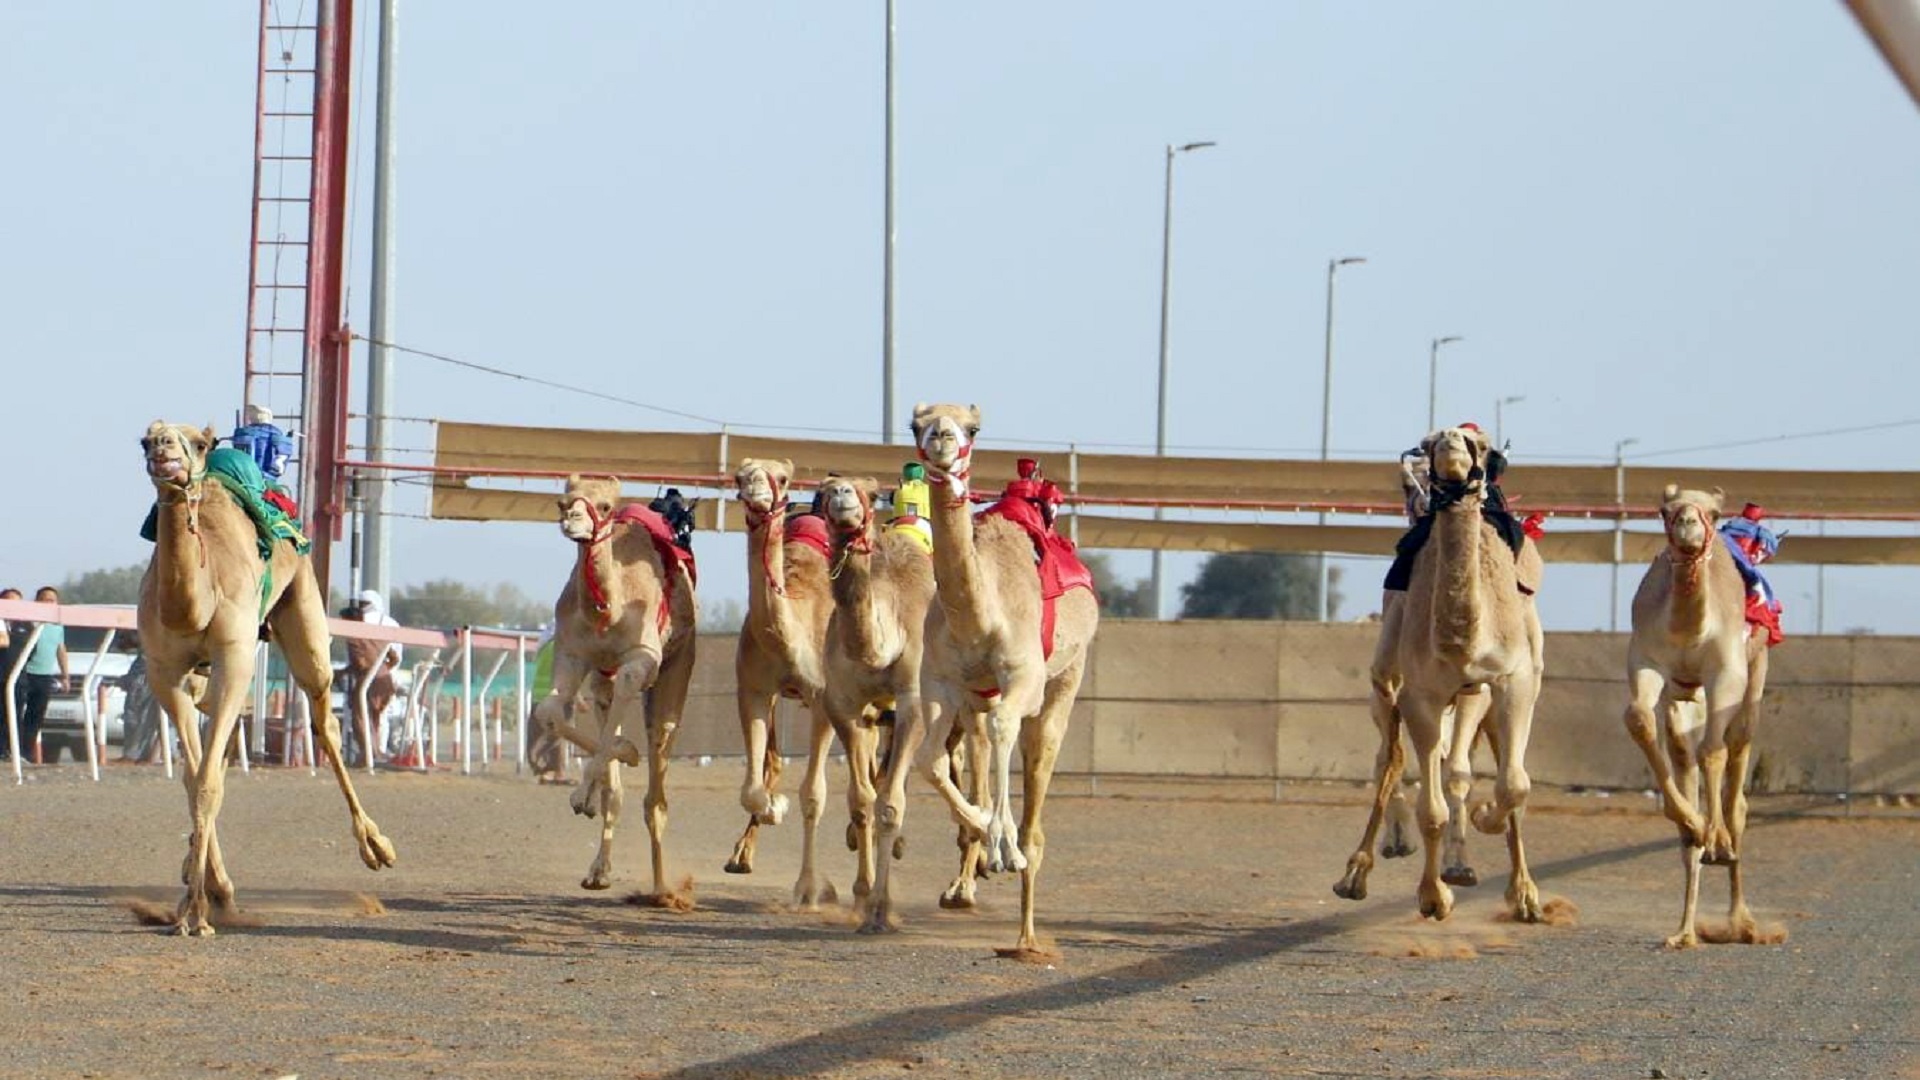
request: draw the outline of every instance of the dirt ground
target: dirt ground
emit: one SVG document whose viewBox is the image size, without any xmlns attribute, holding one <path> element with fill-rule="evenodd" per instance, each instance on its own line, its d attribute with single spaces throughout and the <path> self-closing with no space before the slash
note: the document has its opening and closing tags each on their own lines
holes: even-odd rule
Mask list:
<svg viewBox="0 0 1920 1080">
<path fill-rule="evenodd" d="M 1443 925 L 1417 918 L 1412 860 L 1382 863 L 1362 903 L 1331 895 L 1364 816 L 1358 788 L 1129 785 L 1064 778 L 1050 807 L 1039 925 L 1060 952 L 1051 965 L 995 959 L 1017 934 L 1018 883 L 986 881 L 979 912 L 943 913 L 934 902 L 955 865 L 945 810 L 922 798 L 910 808 L 899 934 L 857 936 L 847 912 L 802 916 L 783 907 L 797 866 L 798 819 L 763 833 L 758 873 L 736 878 L 719 872 L 743 817 L 736 808 L 737 762 L 676 764 L 668 845 L 672 867 L 695 878 L 698 909 L 681 915 L 624 904 L 645 882 L 646 842 L 637 793 L 630 793 L 612 892 L 579 890 L 599 829 L 569 812 L 565 790 L 516 778 L 386 773 L 360 783 L 368 807 L 400 850 L 399 866 L 375 876 L 359 865 L 333 783 L 302 770 L 232 774 L 220 832 L 247 921 L 208 939 L 179 939 L 134 921 L 135 900 L 175 901 L 187 819 L 181 788 L 149 767 L 112 767 L 97 786 L 75 765 L 34 769 L 25 787 L 0 789 L 0 1076 L 461 1077 L 947 1076 L 1920 1077 L 1920 813 L 1804 801 L 1763 800 L 1747 848 L 1750 899 L 1760 920 L 1789 934 L 1784 945 L 1660 949 L 1678 919 L 1681 877 L 1671 830 L 1644 795 L 1536 792 L 1527 841 L 1543 895 L 1575 913 L 1567 925 L 1519 926 L 1500 917 L 1505 855 L 1498 841 L 1474 839 L 1482 879 Z M 835 884 L 848 891 L 844 806 L 837 785 L 822 837 Z M 1723 914 L 1725 872 L 1707 871 L 1702 915 Z"/>
</svg>

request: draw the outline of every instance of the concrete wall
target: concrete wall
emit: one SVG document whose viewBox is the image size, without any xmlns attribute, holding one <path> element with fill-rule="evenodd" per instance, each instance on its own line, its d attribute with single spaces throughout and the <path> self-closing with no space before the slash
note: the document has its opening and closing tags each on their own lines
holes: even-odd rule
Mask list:
<svg viewBox="0 0 1920 1080">
<path fill-rule="evenodd" d="M 1261 779 L 1363 780 L 1369 777 L 1377 741 L 1367 711 L 1367 666 L 1378 630 L 1377 625 L 1215 621 L 1165 623 L 1109 619 L 1102 624 L 1059 764 L 1061 772 Z M 1799 636 L 1775 648 L 1755 753 L 1755 787 L 1762 792 L 1920 793 L 1920 638 Z M 1635 789 L 1650 784 L 1647 765 L 1623 730 L 1625 636 L 1605 633 L 1547 634 L 1547 678 L 1535 717 L 1528 766 L 1536 782 Z M 737 755 L 743 752 L 733 691 L 733 636 L 703 636 L 698 667 L 676 751 L 682 754 Z M 780 739 L 790 757 L 805 756 L 806 714 L 789 701 L 781 705 Z"/>
</svg>

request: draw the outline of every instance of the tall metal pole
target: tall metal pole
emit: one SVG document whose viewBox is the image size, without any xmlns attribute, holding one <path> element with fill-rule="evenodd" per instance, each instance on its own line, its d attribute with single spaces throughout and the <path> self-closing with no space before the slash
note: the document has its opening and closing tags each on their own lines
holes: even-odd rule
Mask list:
<svg viewBox="0 0 1920 1080">
<path fill-rule="evenodd" d="M 397 47 L 397 0 L 381 0 L 379 18 L 370 302 L 370 359 L 367 388 L 367 441 L 369 461 L 387 461 L 391 442 L 392 357 L 385 343 L 393 340 L 394 200 L 395 131 L 393 121 L 393 81 Z M 387 509 L 392 483 L 385 470 L 372 470 L 364 479 L 364 585 L 390 597 L 391 544 Z"/>
<path fill-rule="evenodd" d="M 1320 461 L 1329 461 L 1330 447 L 1330 419 L 1335 283 L 1337 271 L 1340 266 L 1365 263 L 1364 256 L 1329 259 L 1327 270 L 1326 303 L 1324 330 L 1322 425 L 1320 451 Z M 1319 583 L 1318 620 L 1325 623 L 1330 617 L 1328 555 L 1323 547 L 1318 557 L 1318 579 Z M 1324 527 L 1327 523 L 1327 514 L 1323 512 L 1318 515 L 1319 526 Z"/>
<path fill-rule="evenodd" d="M 1451 335 L 1433 339 L 1430 344 L 1430 367 L 1429 408 L 1427 422 L 1428 433 L 1436 430 L 1437 380 L 1437 355 L 1439 348 L 1443 345 L 1463 341 L 1464 337 L 1457 335 Z"/>
<path fill-rule="evenodd" d="M 1173 200 L 1173 164 L 1175 155 L 1215 145 L 1211 140 L 1177 146 L 1169 144 L 1165 147 L 1162 264 L 1160 304 L 1155 454 L 1160 457 L 1165 457 L 1169 376 L 1169 329 L 1171 261 L 1171 227 Z M 1152 554 L 1150 586 L 1152 597 L 1152 618 L 1163 618 L 1163 553 L 1157 546 Z M 1163 517 L 1161 508 L 1156 507 L 1154 516 L 1157 521 Z"/>
<path fill-rule="evenodd" d="M 1624 448 L 1638 442 L 1638 438 L 1627 438 L 1616 443 L 1615 454 L 1616 507 L 1612 554 L 1610 600 L 1610 631 L 1617 632 L 1619 628 L 1619 573 L 1623 555 L 1623 538 L 1625 514 L 1624 493 Z"/>
<path fill-rule="evenodd" d="M 1503 432 L 1503 408 L 1505 404 L 1518 403 L 1525 401 L 1524 395 L 1515 395 L 1496 399 L 1494 443 L 1496 447 L 1503 448 L 1505 444 Z"/>
<path fill-rule="evenodd" d="M 881 429 L 883 444 L 894 443 L 895 392 L 894 273 L 896 229 L 895 224 L 895 160 L 894 137 L 895 109 L 895 0 L 886 0 L 884 176 L 883 331 L 883 415 Z"/>
</svg>

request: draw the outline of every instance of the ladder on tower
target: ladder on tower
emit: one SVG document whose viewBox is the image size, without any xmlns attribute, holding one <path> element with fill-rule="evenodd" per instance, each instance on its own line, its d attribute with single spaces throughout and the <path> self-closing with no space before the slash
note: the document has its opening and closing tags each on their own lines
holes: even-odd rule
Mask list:
<svg viewBox="0 0 1920 1080">
<path fill-rule="evenodd" d="M 311 243 L 313 157 L 315 142 L 315 86 L 319 67 L 319 0 L 260 0 L 251 234 L 246 319 L 244 403 L 272 408 L 278 425 L 296 433 L 296 462 L 304 453 L 302 408 L 306 375 L 308 290 Z M 300 473 L 290 468 L 287 482 Z"/>
</svg>

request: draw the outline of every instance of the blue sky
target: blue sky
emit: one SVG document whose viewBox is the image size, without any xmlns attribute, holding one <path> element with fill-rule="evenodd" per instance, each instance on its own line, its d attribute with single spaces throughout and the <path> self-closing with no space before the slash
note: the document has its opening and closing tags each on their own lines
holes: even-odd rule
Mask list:
<svg viewBox="0 0 1920 1080">
<path fill-rule="evenodd" d="M 1153 440 L 1163 145 L 1218 140 L 1177 162 L 1169 442 L 1283 456 L 1318 452 L 1324 265 L 1333 255 L 1369 258 L 1341 275 L 1332 432 L 1336 457 L 1386 457 L 1422 434 L 1430 338 L 1465 335 L 1442 354 L 1441 419 L 1488 421 L 1497 396 L 1525 395 L 1506 411 L 1519 493 L 1527 460 L 1602 460 L 1631 436 L 1646 465 L 1906 469 L 1915 427 L 1675 455 L 1661 450 L 1920 418 L 1911 394 L 1920 236 L 1920 117 L 1840 3 L 1531 5 L 1224 1 L 1210 3 L 899 4 L 899 398 L 979 402 L 988 440 L 1147 448 Z M 551 10 L 406 0 L 401 13 L 398 341 L 744 425 L 792 425 L 874 434 L 879 422 L 883 4 L 584 3 Z M 0 14 L 0 109 L 9 138 L 0 265 L 10 319 L 5 385 L 17 467 L 0 480 L 0 503 L 12 511 L 0 577 L 23 586 L 146 558 L 135 531 L 148 494 L 133 441 L 154 416 L 228 424 L 239 403 L 256 29 L 246 5 L 88 5 L 20 0 Z M 405 416 L 633 429 L 689 427 L 670 417 L 403 357 L 395 406 Z M 454 575 L 554 593 L 572 557 L 555 528 L 400 521 L 395 528 L 396 581 Z M 1920 573 L 1839 567 L 1826 573 L 1826 624 L 1920 633 Z M 1541 607 L 1552 629 L 1607 624 L 1606 569 L 1553 566 Z M 703 592 L 741 596 L 745 562 L 738 538 L 706 538 Z M 352 322 L 364 328 L 370 154 L 357 165 Z M 1814 571 L 1782 566 L 1775 575 L 1793 626 L 1811 628 Z M 1348 614 L 1371 608 L 1378 563 L 1351 561 Z M 372 34 L 366 34 L 362 131 L 371 135 Z M 428 446 L 428 426 L 402 424 L 401 445 Z M 1188 576 L 1198 557 L 1171 556 L 1170 574 Z"/>
</svg>

